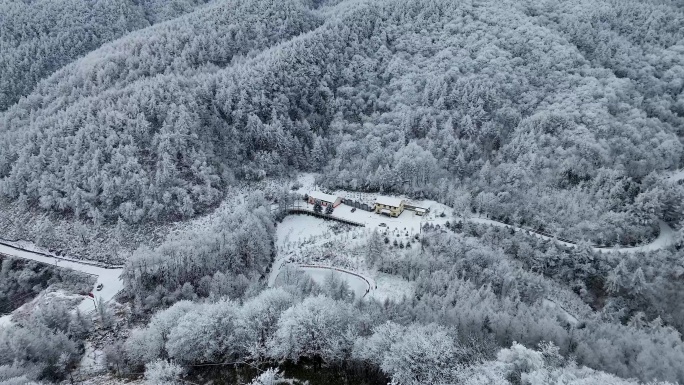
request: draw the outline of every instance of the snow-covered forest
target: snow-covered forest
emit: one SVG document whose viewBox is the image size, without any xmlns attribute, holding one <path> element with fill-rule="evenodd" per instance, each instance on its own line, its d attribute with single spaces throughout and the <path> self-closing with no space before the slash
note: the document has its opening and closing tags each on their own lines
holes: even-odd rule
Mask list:
<svg viewBox="0 0 684 385">
<path fill-rule="evenodd" d="M 684 383 L 684 230 L 684 173 L 684 5 L 669 0 L 0 0 L 0 239 L 44 256 L 31 262 L 4 256 L 0 275 L 0 361 L 0 384 L 48 383 L 100 376 L 104 382 L 268 384 L 560 384 Z M 315 188 L 343 196 L 384 195 L 431 206 L 423 215 L 409 209 L 394 220 L 345 205 L 309 207 L 303 198 Z M 58 265 L 63 256 L 74 270 L 80 260 L 94 260 L 118 275 L 91 279 L 119 285 L 106 299 L 93 288 L 92 312 L 79 305 L 89 281 Z M 320 215 L 296 222 L 287 218 L 295 204 Z M 318 281 L 301 266 L 340 271 Z M 354 274 L 360 287 L 351 287 L 343 275 Z M 39 264 L 54 255 L 56 268 Z"/>
</svg>

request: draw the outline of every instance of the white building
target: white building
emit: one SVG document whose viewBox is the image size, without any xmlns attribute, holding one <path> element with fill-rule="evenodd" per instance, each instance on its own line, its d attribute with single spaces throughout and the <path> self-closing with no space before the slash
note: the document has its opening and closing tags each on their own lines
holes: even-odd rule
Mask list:
<svg viewBox="0 0 684 385">
<path fill-rule="evenodd" d="M 320 191 L 311 191 L 308 195 L 308 202 L 311 204 L 315 204 L 316 201 L 320 201 L 322 206 L 326 206 L 330 205 L 334 208 L 338 206 L 342 203 L 342 198 L 338 196 L 324 193 Z"/>
<path fill-rule="evenodd" d="M 391 217 L 398 217 L 403 212 L 405 203 L 404 199 L 393 197 L 381 196 L 377 196 L 374 206 L 374 212 L 380 214 L 387 215 Z"/>
</svg>

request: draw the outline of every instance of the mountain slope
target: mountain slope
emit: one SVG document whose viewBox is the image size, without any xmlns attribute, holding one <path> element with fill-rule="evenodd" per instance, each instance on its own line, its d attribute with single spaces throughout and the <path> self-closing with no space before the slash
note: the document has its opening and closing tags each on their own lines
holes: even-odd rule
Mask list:
<svg viewBox="0 0 684 385">
<path fill-rule="evenodd" d="M 4 110 L 32 91 L 33 87 L 41 80 L 55 71 L 105 43 L 152 24 L 177 17 L 205 3 L 205 0 L 178 0 L 168 1 L 146 0 L 140 2 L 131 0 L 0 0 L 0 7 L 0 58 L 0 111 Z"/>
<path fill-rule="evenodd" d="M 178 19 L 134 33 L 95 52 L 42 82 L 33 94 L 2 115 L 0 167 L 4 195 L 38 203 L 46 209 L 139 220 L 190 215 L 219 200 L 221 186 L 236 177 L 249 179 L 323 167 L 329 186 L 357 187 L 435 197 L 452 204 L 463 200 L 458 184 L 473 192 L 468 205 L 526 225 L 545 228 L 559 235 L 598 242 L 635 241 L 650 236 L 654 228 L 647 223 L 677 197 L 647 176 L 651 172 L 679 166 L 682 152 L 676 83 L 666 90 L 641 77 L 625 77 L 577 43 L 578 26 L 571 34 L 563 10 L 590 5 L 585 1 L 560 2 L 558 7 L 521 2 L 454 3 L 449 1 L 348 1 L 314 10 L 311 3 L 262 1 L 220 2 Z M 681 32 L 669 27 L 661 48 L 648 48 L 651 52 L 676 51 Z M 620 9 L 640 15 L 651 9 L 629 1 Z M 662 20 L 670 26 L 682 20 L 682 11 L 670 6 L 673 16 Z M 622 31 L 618 14 L 601 19 L 613 29 Z M 631 42 L 646 51 L 652 40 Z M 669 109 L 654 113 L 652 106 L 667 104 Z M 674 57 L 665 72 L 678 71 Z"/>
</svg>

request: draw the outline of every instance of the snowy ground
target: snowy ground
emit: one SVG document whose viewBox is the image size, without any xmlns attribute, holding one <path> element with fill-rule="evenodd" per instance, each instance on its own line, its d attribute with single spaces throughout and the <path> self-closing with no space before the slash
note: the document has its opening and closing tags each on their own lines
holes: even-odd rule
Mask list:
<svg viewBox="0 0 684 385">
<path fill-rule="evenodd" d="M 23 319 L 24 320 L 28 319 L 32 314 L 34 309 L 42 304 L 58 302 L 64 303 L 68 307 L 72 307 L 84 300 L 82 295 L 66 292 L 62 290 L 53 290 L 49 288 L 39 293 L 35 298 L 16 309 L 10 314 L 0 317 L 0 326 L 8 326 Z"/>
<path fill-rule="evenodd" d="M 301 269 L 312 277 L 315 282 L 322 284 L 331 272 L 330 268 L 335 268 L 335 274 L 346 281 L 358 299 L 367 295 L 382 300 L 387 298 L 398 299 L 413 292 L 412 284 L 398 278 L 393 279 L 386 275 L 378 275 L 365 267 L 364 254 L 365 242 L 372 229 L 351 226 L 306 215 L 292 215 L 287 217 L 277 226 L 277 257 L 269 278 L 269 286 L 275 286 L 278 275 L 283 271 L 285 265 L 297 266 L 304 265 Z M 381 284 L 376 282 L 376 277 L 381 279 Z"/>
<path fill-rule="evenodd" d="M 332 216 L 364 224 L 365 228 L 340 232 L 336 223 L 309 216 L 298 215 L 286 217 L 277 229 L 277 244 L 278 254 L 269 279 L 269 285 L 273 285 L 278 274 L 289 258 L 298 257 L 310 258 L 314 249 L 334 248 L 341 243 L 353 245 L 357 244 L 374 229 L 378 229 L 382 234 L 406 243 L 419 233 L 424 224 L 443 225 L 454 218 L 452 209 L 435 201 L 412 201 L 412 203 L 431 210 L 424 216 L 419 216 L 407 209 L 396 219 L 357 209 L 352 213 L 352 207 L 342 204 L 335 209 Z M 32 244 L 24 242 L 16 245 L 0 245 L 0 253 L 33 260 L 79 271 L 97 276 L 96 286 L 102 283 L 103 291 L 92 290 L 96 299 L 86 297 L 78 307 L 85 312 L 93 310 L 98 299 L 109 301 L 124 287 L 120 278 L 121 268 L 108 269 L 96 263 L 63 257 L 43 255 L 48 253 Z M 346 266 L 334 266 L 351 270 L 376 283 L 378 287 L 371 288 L 369 295 L 378 299 L 399 298 L 411 294 L 413 289 L 410 283 L 398 278 L 368 271 L 354 254 L 353 250 L 346 250 L 352 254 L 345 257 L 348 262 Z M 621 252 L 628 253 L 657 250 L 675 243 L 677 234 L 668 224 L 660 221 L 660 235 L 654 241 L 639 247 L 595 248 L 599 252 Z M 220 213 L 233 207 L 236 199 L 247 199 L 243 191 L 237 191 L 214 212 L 177 226 L 172 232 L 210 226 Z M 313 174 L 301 174 L 296 181 L 302 186 L 296 192 L 303 194 L 319 188 L 315 184 Z M 334 193 L 371 205 L 377 194 L 342 191 Z M 484 218 L 470 217 L 470 222 L 510 228 L 510 225 Z M 667 180 L 676 181 L 684 179 L 684 169 L 666 175 Z M 274 191 L 285 184 L 281 181 L 274 181 L 270 187 Z M 0 317 L 0 325 L 11 322 L 9 315 Z M 301 200 L 298 204 L 305 208 L 314 208 Z M 561 244 L 572 247 L 576 244 L 555 240 Z M 348 276 L 349 282 L 358 282 L 358 277 Z M 538 237 L 551 240 L 549 236 L 534 234 Z M 517 232 L 526 230 L 514 227 Z M 329 242 L 337 240 L 337 244 Z M 312 262 L 306 260 L 298 262 Z"/>
<path fill-rule="evenodd" d="M 8 315 L 0 316 L 0 327 L 7 326 L 11 325 L 12 323 L 12 319 L 11 321 L 12 314 L 6 314 Z"/>
<path fill-rule="evenodd" d="M 277 227 L 277 246 L 278 254 L 268 284 L 273 285 L 278 274 L 285 264 L 309 264 L 347 269 L 374 281 L 368 296 L 382 300 L 389 298 L 400 299 L 413 293 L 412 284 L 399 278 L 386 275 L 379 275 L 366 267 L 363 258 L 365 241 L 370 232 L 376 229 L 391 240 L 395 239 L 407 245 L 421 231 L 421 227 L 427 224 L 444 226 L 448 220 L 454 220 L 453 209 L 434 201 L 415 201 L 411 203 L 430 209 L 426 215 L 420 216 L 409 210 L 405 210 L 397 219 L 358 209 L 342 204 L 338 206 L 330 216 L 363 224 L 363 228 L 348 228 L 341 232 L 335 230 L 335 222 L 303 215 L 288 216 Z M 648 244 L 636 247 L 593 248 L 600 252 L 616 252 L 629 253 L 658 250 L 674 243 L 676 239 L 676 232 L 668 225 L 661 221 L 659 237 Z M 336 191 L 335 194 L 371 204 L 376 194 Z M 302 186 L 298 191 L 301 195 L 316 188 L 313 174 L 304 174 L 297 179 Z M 486 218 L 470 217 L 468 222 L 510 228 L 512 226 Z M 552 240 L 569 247 L 577 247 L 573 243 L 557 240 L 551 237 L 533 233 L 536 237 Z M 322 281 L 326 272 L 307 270 L 316 281 Z M 300 208 L 313 211 L 313 205 L 300 201 L 295 204 Z M 347 277 L 349 283 L 358 282 L 355 277 Z M 527 231 L 527 230 L 513 226 L 516 231 Z M 359 291 L 364 286 L 359 283 Z"/>
<path fill-rule="evenodd" d="M 579 323 L 578 319 L 560 306 L 555 302 L 549 299 L 543 299 L 542 302 L 545 307 L 551 310 L 556 311 L 559 315 L 561 317 L 572 326 L 577 326 Z"/>
<path fill-rule="evenodd" d="M 378 273 L 375 279 L 377 288 L 369 293 L 369 296 L 383 302 L 388 299 L 392 300 L 393 299 L 412 298 L 415 291 L 415 283 L 406 280 L 398 276 L 382 273 Z"/>
<path fill-rule="evenodd" d="M 316 238 L 331 233 L 331 222 L 327 222 L 315 217 L 300 215 L 289 216 L 283 219 L 282 223 L 278 224 L 276 231 L 276 240 L 277 256 L 271 271 L 268 282 L 269 286 L 274 286 L 276 278 L 286 262 L 285 251 L 295 247 L 300 247 L 301 244 L 308 242 L 313 243 Z"/>
<path fill-rule="evenodd" d="M 677 182 L 684 179 L 684 169 L 680 169 L 680 170 L 673 171 L 665 174 L 665 175 L 664 179 L 671 182 Z"/>
<path fill-rule="evenodd" d="M 84 375 L 88 375 L 90 376 L 94 374 L 102 373 L 106 368 L 104 351 L 95 347 L 92 342 L 86 342 L 84 355 L 82 357 L 79 366 L 78 365 L 79 374 Z"/>
</svg>

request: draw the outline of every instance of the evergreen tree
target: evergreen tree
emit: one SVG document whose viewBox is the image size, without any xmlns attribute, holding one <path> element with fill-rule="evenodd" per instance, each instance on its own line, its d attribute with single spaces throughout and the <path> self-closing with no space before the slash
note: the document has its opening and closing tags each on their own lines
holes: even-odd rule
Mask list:
<svg viewBox="0 0 684 385">
<path fill-rule="evenodd" d="M 313 211 L 316 213 L 320 214 L 323 210 L 320 200 L 316 200 L 314 204 Z"/>
<path fill-rule="evenodd" d="M 366 252 L 366 262 L 368 266 L 372 268 L 376 266 L 382 258 L 385 251 L 385 243 L 381 235 L 376 228 L 370 235 L 368 239 L 367 247 Z"/>
</svg>

